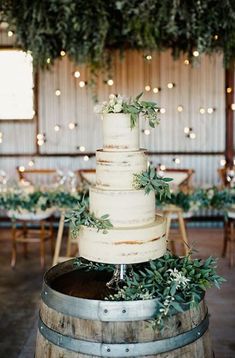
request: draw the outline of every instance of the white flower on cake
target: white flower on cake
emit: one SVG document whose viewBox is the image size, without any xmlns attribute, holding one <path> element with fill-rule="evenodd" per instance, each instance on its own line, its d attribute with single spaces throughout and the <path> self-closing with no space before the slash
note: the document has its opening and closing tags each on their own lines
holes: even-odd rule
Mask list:
<svg viewBox="0 0 235 358">
<path fill-rule="evenodd" d="M 147 120 L 150 126 L 154 128 L 156 124 L 159 124 L 158 113 L 158 108 L 156 102 L 144 101 L 140 100 L 142 93 L 135 98 L 130 97 L 130 98 L 125 97 L 118 94 L 117 95 L 113 94 L 109 94 L 109 101 L 104 101 L 100 104 L 95 105 L 94 112 L 98 114 L 117 113 L 130 114 L 131 128 L 135 127 L 137 122 L 138 116 L 141 114 L 145 120 Z"/>
</svg>

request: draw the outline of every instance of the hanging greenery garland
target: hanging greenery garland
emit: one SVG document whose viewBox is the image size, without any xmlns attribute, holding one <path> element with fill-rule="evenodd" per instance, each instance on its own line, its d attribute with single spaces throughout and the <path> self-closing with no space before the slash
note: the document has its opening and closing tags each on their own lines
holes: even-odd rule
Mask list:
<svg viewBox="0 0 235 358">
<path fill-rule="evenodd" d="M 171 48 L 175 58 L 182 52 L 186 53 L 191 58 L 195 49 L 199 53 L 211 53 L 215 51 L 223 52 L 226 65 L 235 58 L 235 2 L 227 0 L 223 1 L 211 0 L 172 0 L 150 0 L 134 1 L 124 0 L 114 1 L 98 0 L 94 1 L 78 0 L 24 0 L 20 1 L 14 0 L 2 0 L 1 11 L 2 19 L 9 23 L 9 29 L 15 31 L 18 44 L 25 50 L 31 51 L 35 64 L 44 67 L 59 57 L 62 49 L 74 62 L 88 64 L 95 70 L 109 63 L 111 50 L 117 49 L 122 52 L 127 49 L 148 50 L 162 50 Z"/>
</svg>

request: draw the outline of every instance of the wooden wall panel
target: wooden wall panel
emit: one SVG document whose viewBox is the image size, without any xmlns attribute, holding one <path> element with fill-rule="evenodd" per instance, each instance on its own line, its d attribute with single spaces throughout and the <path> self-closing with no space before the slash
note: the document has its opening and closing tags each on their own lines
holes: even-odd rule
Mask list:
<svg viewBox="0 0 235 358">
<path fill-rule="evenodd" d="M 98 95 L 100 100 L 105 100 L 110 93 L 121 93 L 129 96 L 144 92 L 144 98 L 156 100 L 160 107 L 166 108 L 166 113 L 161 115 L 161 124 L 146 137 L 141 131 L 141 145 L 154 152 L 223 152 L 225 145 L 225 113 L 224 90 L 224 71 L 221 55 L 215 55 L 211 57 L 202 56 L 194 66 L 185 65 L 183 56 L 177 61 L 173 60 L 169 51 L 161 53 L 152 53 L 152 61 L 146 61 L 143 55 L 137 52 L 129 52 L 121 62 L 119 54 L 115 54 L 112 74 L 114 82 L 114 86 L 109 86 L 104 82 L 110 77 L 106 75 L 100 76 L 98 82 Z M 56 62 L 52 70 L 39 73 L 39 131 L 46 134 L 46 143 L 39 149 L 43 155 L 55 153 L 78 153 L 77 146 L 85 146 L 87 152 L 93 152 L 102 145 L 101 123 L 97 115 L 93 113 L 93 103 L 89 86 L 79 87 L 79 81 L 89 81 L 88 70 L 83 66 L 76 66 L 65 57 Z M 0 147 L 0 154 L 9 153 L 33 153 L 35 140 L 35 122 L 14 124 L 0 123 L 0 130 L 4 135 L 4 140 Z M 197 171 L 196 184 L 217 183 L 217 169 L 221 156 L 177 156 L 182 160 L 179 166 L 193 168 Z M 85 163 L 84 158 L 56 157 L 36 158 L 36 166 L 53 167 L 62 167 L 74 169 L 81 167 L 90 167 L 95 165 L 94 159 Z M 27 165 L 30 158 L 23 158 L 11 159 L 2 157 L 0 167 L 13 176 L 16 164 Z M 169 166 L 176 166 L 172 161 L 173 155 L 150 157 L 156 163 L 163 163 Z M 191 140 L 185 137 L 184 129 L 191 126 L 196 134 L 196 140 Z M 203 115 L 199 113 L 200 106 L 206 109 L 210 107 L 215 108 L 215 112 L 211 115 L 207 113 Z M 143 90 L 147 84 L 152 88 L 159 86 L 162 90 L 157 94 Z M 0 44 L 10 44 L 10 39 L 0 33 Z M 78 122 L 78 127 L 72 131 L 68 129 L 69 122 Z M 79 79 L 75 79 L 73 74 L 76 68 L 82 73 Z M 61 130 L 57 132 L 53 131 L 56 124 L 61 125 Z M 166 88 L 169 81 L 175 84 L 173 89 Z M 141 122 L 141 129 L 149 128 L 146 123 Z M 177 112 L 178 105 L 183 105 L 183 112 Z M 61 92 L 61 97 L 54 94 L 58 88 Z"/>
</svg>

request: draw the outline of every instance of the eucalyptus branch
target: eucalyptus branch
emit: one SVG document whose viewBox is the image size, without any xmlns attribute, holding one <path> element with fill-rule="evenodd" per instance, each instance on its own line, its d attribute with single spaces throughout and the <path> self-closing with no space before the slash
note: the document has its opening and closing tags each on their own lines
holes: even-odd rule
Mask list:
<svg viewBox="0 0 235 358">
<path fill-rule="evenodd" d="M 137 189 L 144 189 L 146 194 L 148 194 L 152 191 L 155 191 L 159 196 L 160 200 L 164 198 L 166 198 L 170 199 L 171 195 L 168 183 L 173 180 L 171 178 L 167 178 L 161 177 L 157 174 L 156 169 L 153 167 L 149 167 L 146 171 L 139 174 L 134 174 L 133 186 Z"/>
<path fill-rule="evenodd" d="M 88 204 L 85 202 L 81 202 L 80 206 L 78 206 L 75 210 L 71 211 L 66 214 L 66 222 L 69 222 L 71 226 L 73 236 L 77 236 L 82 225 L 89 227 L 97 228 L 97 232 L 98 231 L 102 230 L 104 234 L 108 232 L 107 231 L 113 227 L 109 219 L 109 215 L 106 214 L 100 217 L 101 218 L 96 218 L 94 214 L 89 212 Z"/>
</svg>

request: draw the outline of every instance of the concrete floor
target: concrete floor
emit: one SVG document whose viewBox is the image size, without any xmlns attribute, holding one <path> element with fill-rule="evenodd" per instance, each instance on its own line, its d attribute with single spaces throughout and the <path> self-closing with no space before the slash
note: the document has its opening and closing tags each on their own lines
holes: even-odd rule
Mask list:
<svg viewBox="0 0 235 358">
<path fill-rule="evenodd" d="M 0 247 L 1 251 L 0 258 L 1 265 L 0 284 L 0 358 L 33 358 L 34 352 L 36 332 L 37 308 L 39 303 L 43 274 L 40 268 L 38 250 L 38 245 L 31 245 L 29 258 L 26 261 L 21 253 L 23 248 L 19 248 L 16 270 L 10 269 L 10 254 L 11 252 L 10 231 L 6 229 L 0 229 Z M 210 316 L 210 330 L 213 342 L 213 347 L 216 358 L 235 358 L 235 266 L 232 270 L 228 266 L 228 259 L 219 259 L 218 268 L 219 273 L 227 279 L 221 290 L 213 289 L 209 290 L 206 297 L 209 308 Z M 205 258 L 211 255 L 219 257 L 221 252 L 223 236 L 223 229 L 212 229 L 198 228 L 196 229 L 189 229 L 189 237 L 191 245 L 198 250 L 196 256 Z M 51 261 L 49 254 L 47 258 L 48 268 Z"/>
</svg>

